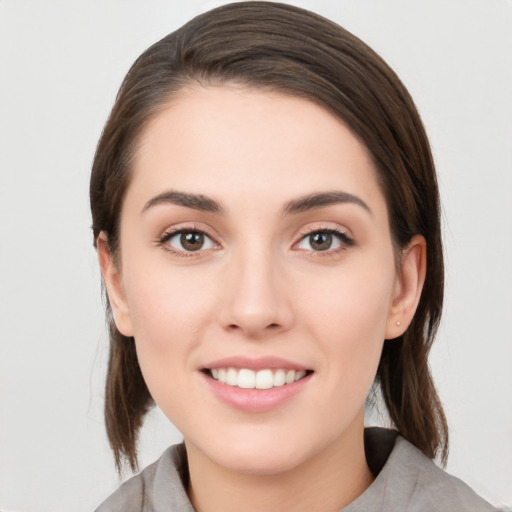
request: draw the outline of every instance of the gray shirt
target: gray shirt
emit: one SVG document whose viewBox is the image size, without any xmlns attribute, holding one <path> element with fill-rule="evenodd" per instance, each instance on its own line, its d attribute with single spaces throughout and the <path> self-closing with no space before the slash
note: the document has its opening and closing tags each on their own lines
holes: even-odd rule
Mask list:
<svg viewBox="0 0 512 512">
<path fill-rule="evenodd" d="M 420 451 L 394 431 L 377 428 L 365 429 L 365 448 L 369 468 L 376 477 L 371 486 L 360 496 L 340 512 L 484 512 L 497 510 L 478 496 L 462 481 L 448 474 L 438 467 Z M 166 450 L 160 458 L 140 473 L 123 484 L 115 493 L 96 509 L 96 512 L 195 512 L 186 493 L 188 477 L 184 445 L 175 445 Z"/>
</svg>

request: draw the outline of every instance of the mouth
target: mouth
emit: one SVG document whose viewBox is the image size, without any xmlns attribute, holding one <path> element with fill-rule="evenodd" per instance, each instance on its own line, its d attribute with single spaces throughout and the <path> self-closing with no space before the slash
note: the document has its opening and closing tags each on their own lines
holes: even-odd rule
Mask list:
<svg viewBox="0 0 512 512">
<path fill-rule="evenodd" d="M 279 369 L 261 369 L 256 371 L 248 368 L 221 367 L 219 368 L 206 368 L 202 370 L 207 376 L 223 384 L 236 388 L 266 390 L 286 386 L 299 381 L 307 377 L 314 372 L 311 370 L 277 368 Z"/>
<path fill-rule="evenodd" d="M 294 397 L 303 396 L 310 387 L 314 370 L 298 362 L 270 355 L 266 356 L 252 357 L 241 355 L 235 355 L 205 363 L 200 370 L 208 389 L 223 403 L 244 413 L 265 413 L 295 402 Z"/>
</svg>

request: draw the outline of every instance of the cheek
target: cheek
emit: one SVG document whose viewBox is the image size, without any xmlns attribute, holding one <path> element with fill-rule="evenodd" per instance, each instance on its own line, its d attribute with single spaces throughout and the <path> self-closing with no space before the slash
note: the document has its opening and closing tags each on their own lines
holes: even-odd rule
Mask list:
<svg viewBox="0 0 512 512">
<path fill-rule="evenodd" d="M 167 283 L 159 279 L 152 287 L 150 282 L 142 283 L 138 288 L 139 296 L 130 301 L 130 306 L 136 333 L 145 338 L 150 334 L 166 336 L 173 336 L 175 332 L 182 330 L 189 330 L 193 328 L 193 323 L 198 317 L 197 313 L 201 306 L 199 301 L 185 288 L 177 292 L 177 283 Z"/>
<path fill-rule="evenodd" d="M 201 342 L 201 334 L 204 330 L 203 325 L 211 315 L 211 306 L 213 302 L 210 291 L 205 288 L 203 279 L 189 275 L 185 272 L 173 272 L 168 268 L 161 269 L 155 266 L 138 276 L 131 272 L 130 280 L 126 282 L 126 294 L 134 331 L 134 335 L 139 363 L 146 382 L 156 402 L 175 400 L 180 398 L 168 395 L 169 385 L 173 389 L 179 389 L 193 368 L 195 352 Z"/>
<path fill-rule="evenodd" d="M 190 334 L 198 330 L 202 319 L 211 302 L 208 287 L 204 285 L 209 281 L 193 268 L 175 268 L 162 258 L 160 262 L 154 259 L 146 264 L 142 261 L 136 260 L 130 265 L 126 265 L 125 291 L 136 338 L 144 339 L 149 343 L 157 345 L 163 343 L 161 349 L 172 349 L 174 344 L 169 341 L 180 338 L 179 334 L 185 332 L 189 333 L 189 338 L 181 342 L 190 341 Z"/>
<path fill-rule="evenodd" d="M 372 383 L 376 372 L 385 336 L 388 316 L 391 307 L 394 284 L 394 263 L 391 258 L 387 264 L 368 265 L 363 269 L 340 269 L 336 276 L 310 283 L 308 294 L 305 290 L 297 290 L 296 295 L 303 298 L 299 316 L 301 322 L 321 348 L 325 366 L 330 369 L 329 374 L 331 385 L 340 391 L 345 390 L 348 394 L 365 395 Z"/>
<path fill-rule="evenodd" d="M 395 279 L 393 261 L 388 264 L 364 265 L 360 268 L 353 269 L 348 266 L 344 268 L 330 272 L 324 276 L 314 275 L 307 281 L 303 280 L 300 287 L 294 292 L 295 296 L 300 297 L 301 311 L 299 316 L 305 316 L 310 318 L 312 324 L 322 331 L 321 339 L 330 339 L 334 337 L 351 338 L 355 341 L 367 337 L 371 338 L 384 336 L 387 318 L 391 307 Z"/>
</svg>

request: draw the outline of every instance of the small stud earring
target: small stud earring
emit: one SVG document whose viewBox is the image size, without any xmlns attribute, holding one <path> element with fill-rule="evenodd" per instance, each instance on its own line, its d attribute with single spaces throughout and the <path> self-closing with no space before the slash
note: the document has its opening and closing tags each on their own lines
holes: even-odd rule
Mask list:
<svg viewBox="0 0 512 512">
<path fill-rule="evenodd" d="M 401 326 L 401 322 L 400 321 L 396 321 L 396 325 L 399 326 Z"/>
</svg>

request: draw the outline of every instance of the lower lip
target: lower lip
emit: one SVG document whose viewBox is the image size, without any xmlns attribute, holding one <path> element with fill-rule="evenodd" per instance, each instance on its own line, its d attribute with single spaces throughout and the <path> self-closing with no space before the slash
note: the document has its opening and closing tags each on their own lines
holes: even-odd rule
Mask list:
<svg viewBox="0 0 512 512">
<path fill-rule="evenodd" d="M 222 383 L 201 372 L 202 376 L 213 393 L 218 398 L 223 402 L 232 407 L 245 412 L 266 412 L 279 407 L 294 396 L 301 392 L 309 382 L 312 374 L 307 375 L 298 381 L 285 385 L 263 390 L 257 389 L 245 389 L 232 386 Z"/>
</svg>

